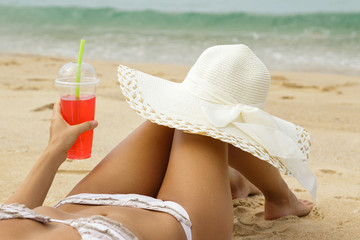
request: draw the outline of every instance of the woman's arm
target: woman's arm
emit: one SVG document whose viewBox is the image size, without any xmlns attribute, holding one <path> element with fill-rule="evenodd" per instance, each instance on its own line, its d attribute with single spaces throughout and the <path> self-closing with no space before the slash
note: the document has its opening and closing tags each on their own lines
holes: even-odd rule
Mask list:
<svg viewBox="0 0 360 240">
<path fill-rule="evenodd" d="M 97 125 L 97 121 L 91 121 L 76 125 L 70 126 L 62 117 L 60 109 L 60 103 L 55 103 L 50 129 L 50 137 L 48 145 L 37 162 L 16 192 L 8 199 L 7 203 L 20 203 L 25 205 L 29 208 L 34 208 L 42 205 L 59 167 L 66 159 L 67 153 L 78 137 L 82 132 L 94 129 Z"/>
</svg>

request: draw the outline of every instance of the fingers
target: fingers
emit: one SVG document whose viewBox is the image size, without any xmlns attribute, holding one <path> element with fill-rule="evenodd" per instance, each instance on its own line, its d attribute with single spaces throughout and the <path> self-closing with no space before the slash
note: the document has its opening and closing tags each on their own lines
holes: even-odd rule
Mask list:
<svg viewBox="0 0 360 240">
<path fill-rule="evenodd" d="M 98 122 L 96 121 L 88 121 L 77 125 L 75 125 L 72 127 L 76 127 L 77 134 L 79 135 L 84 132 L 87 131 L 88 131 L 92 130 L 98 126 Z"/>
<path fill-rule="evenodd" d="M 89 121 L 79 124 L 70 126 L 63 118 L 61 112 L 61 102 L 56 102 L 53 107 L 52 126 L 57 126 L 56 129 L 61 129 L 60 132 L 65 132 L 68 127 L 70 131 L 71 132 L 76 135 L 80 135 L 82 133 L 86 131 L 92 130 L 97 127 L 98 123 L 97 121 Z"/>
</svg>

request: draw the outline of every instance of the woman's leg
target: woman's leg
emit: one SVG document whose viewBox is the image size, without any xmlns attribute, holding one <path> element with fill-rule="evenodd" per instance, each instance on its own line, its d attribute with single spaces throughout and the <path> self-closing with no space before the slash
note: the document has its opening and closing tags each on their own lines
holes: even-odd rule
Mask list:
<svg viewBox="0 0 360 240">
<path fill-rule="evenodd" d="M 229 165 L 239 171 L 263 193 L 265 198 L 265 219 L 269 220 L 279 218 L 283 216 L 290 215 L 302 216 L 306 215 L 310 212 L 314 205 L 312 202 L 305 200 L 298 200 L 296 197 L 288 187 L 286 183 L 281 176 L 279 172 L 276 168 L 264 161 L 260 160 L 252 155 L 237 148 L 229 144 Z"/>
<path fill-rule="evenodd" d="M 166 171 L 171 147 L 174 130 L 167 127 L 162 126 L 146 121 L 134 131 L 111 151 L 83 180 L 79 182 L 75 188 L 71 191 L 69 195 L 87 192 L 88 193 L 133 193 L 146 195 L 156 197 Z"/>
<path fill-rule="evenodd" d="M 192 223 L 192 235 L 194 240 L 201 239 L 205 239 L 209 240 L 214 239 L 230 239 L 232 234 L 233 217 L 233 213 L 228 171 L 227 150 L 227 144 L 209 137 L 184 133 L 175 129 L 174 138 L 168 168 L 164 180 L 158 195 L 158 199 L 168 200 L 176 202 L 185 208 L 189 215 Z"/>
</svg>

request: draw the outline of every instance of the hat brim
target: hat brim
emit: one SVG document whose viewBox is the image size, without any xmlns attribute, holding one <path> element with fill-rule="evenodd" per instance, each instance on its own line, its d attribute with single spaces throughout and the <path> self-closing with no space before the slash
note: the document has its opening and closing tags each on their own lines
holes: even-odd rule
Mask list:
<svg viewBox="0 0 360 240">
<path fill-rule="evenodd" d="M 122 92 L 130 106 L 140 115 L 146 119 L 157 124 L 185 131 L 186 132 L 208 136 L 223 141 L 251 154 L 256 157 L 269 163 L 287 175 L 296 176 L 300 182 L 302 182 L 294 171 L 291 171 L 284 160 L 275 155 L 271 154 L 262 146 L 258 144 L 253 138 L 232 125 L 220 128 L 214 126 L 202 115 L 201 106 L 211 105 L 212 103 L 195 96 L 183 87 L 181 83 L 176 83 L 157 77 L 120 65 L 118 68 L 118 76 Z M 309 134 L 302 128 L 279 118 L 273 117 L 279 127 L 285 128 L 289 131 L 292 138 L 296 138 L 296 142 L 299 147 L 306 157 L 299 163 L 305 167 L 309 154 L 311 144 Z"/>
</svg>

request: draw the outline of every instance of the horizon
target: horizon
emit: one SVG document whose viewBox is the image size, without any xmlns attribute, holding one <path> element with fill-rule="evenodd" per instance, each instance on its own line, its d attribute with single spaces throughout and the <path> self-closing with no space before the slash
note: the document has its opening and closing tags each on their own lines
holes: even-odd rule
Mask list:
<svg viewBox="0 0 360 240">
<path fill-rule="evenodd" d="M 193 0 L 184 0 L 180 2 L 170 2 L 163 0 L 153 0 L 149 1 L 145 0 L 104 0 L 100 1 L 96 0 L 64 0 L 60 2 L 53 0 L 14 0 L 0 0 L 0 5 L 27 6 L 32 6 L 69 7 L 104 8 L 108 7 L 126 11 L 137 11 L 146 10 L 178 12 L 186 12 L 223 13 L 239 12 L 265 14 L 295 14 L 318 13 L 351 13 L 360 12 L 360 2 L 356 0 L 307 0 L 292 2 L 285 0 L 274 0 L 270 2 L 266 0 L 255 0 L 250 2 L 243 0 Z"/>
</svg>

